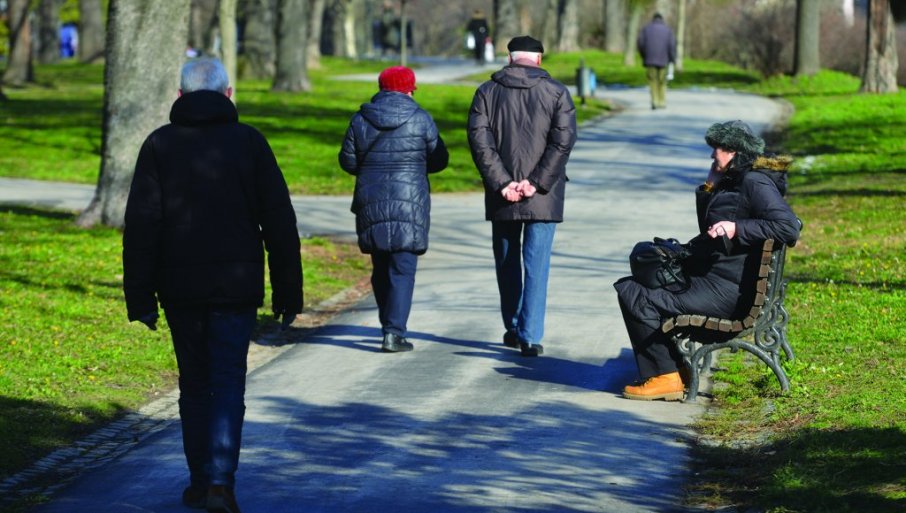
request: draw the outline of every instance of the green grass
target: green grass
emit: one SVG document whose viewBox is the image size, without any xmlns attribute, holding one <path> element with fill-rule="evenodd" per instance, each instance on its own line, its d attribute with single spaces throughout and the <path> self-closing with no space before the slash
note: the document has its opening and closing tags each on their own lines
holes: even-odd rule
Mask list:
<svg viewBox="0 0 906 513">
<path fill-rule="evenodd" d="M 798 359 L 785 365 L 793 385 L 789 394 L 779 395 L 776 380 L 745 354 L 723 359 L 715 394 L 717 408 L 697 424 L 701 431 L 724 445 L 699 448 L 699 476 L 692 485 L 692 501 L 716 504 L 734 503 L 772 512 L 890 512 L 906 510 L 906 377 L 902 368 L 906 355 L 906 188 L 906 94 L 857 95 L 858 79 L 827 71 L 805 81 L 782 76 L 756 85 L 750 90 L 783 98 L 796 108 L 781 145 L 799 159 L 791 175 L 790 203 L 806 225 L 799 245 L 788 252 L 786 305 L 792 316 L 787 330 Z M 765 441 L 738 449 L 739 440 Z"/>
<path fill-rule="evenodd" d="M 85 231 L 75 226 L 71 215 L 4 206 L 0 211 L 0 332 L 0 463 L 0 480 L 55 448 L 67 444 L 128 410 L 133 409 L 174 385 L 176 369 L 165 320 L 155 333 L 138 323 L 127 323 L 122 292 L 121 233 L 104 227 Z M 312 305 L 361 280 L 370 267 L 355 247 L 335 244 L 322 238 L 303 241 L 303 264 L 307 305 Z M 269 318 L 266 304 L 260 317 Z"/>
</svg>

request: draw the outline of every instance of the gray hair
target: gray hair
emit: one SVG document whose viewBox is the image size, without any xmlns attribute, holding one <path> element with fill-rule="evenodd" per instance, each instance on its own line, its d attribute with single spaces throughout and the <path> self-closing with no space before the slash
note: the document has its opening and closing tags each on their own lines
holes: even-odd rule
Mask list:
<svg viewBox="0 0 906 513">
<path fill-rule="evenodd" d="M 221 93 L 225 93 L 229 86 L 229 79 L 226 70 L 220 61 L 215 58 L 204 57 L 190 60 L 183 66 L 181 74 L 180 88 L 184 94 L 200 90 L 207 90 Z"/>
<path fill-rule="evenodd" d="M 534 61 L 543 54 L 537 52 L 519 51 L 514 51 L 509 53 L 512 60 L 526 59 L 527 60 Z"/>
</svg>

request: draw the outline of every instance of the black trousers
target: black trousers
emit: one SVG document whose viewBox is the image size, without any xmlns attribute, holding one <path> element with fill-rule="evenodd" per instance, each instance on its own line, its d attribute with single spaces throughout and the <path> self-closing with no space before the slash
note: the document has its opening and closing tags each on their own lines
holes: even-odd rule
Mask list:
<svg viewBox="0 0 906 513">
<path fill-rule="evenodd" d="M 379 317 L 383 333 L 391 333 L 402 336 L 406 335 L 408 318 L 411 310 L 417 264 L 417 255 L 412 252 L 376 252 L 371 255 L 373 266 L 371 281 L 374 294 L 379 312 Z"/>
</svg>

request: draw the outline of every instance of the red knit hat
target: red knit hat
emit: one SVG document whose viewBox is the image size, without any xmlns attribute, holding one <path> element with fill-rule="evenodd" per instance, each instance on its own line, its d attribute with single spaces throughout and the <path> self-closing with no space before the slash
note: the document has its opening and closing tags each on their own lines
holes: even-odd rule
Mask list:
<svg viewBox="0 0 906 513">
<path fill-rule="evenodd" d="M 410 68 L 403 66 L 395 66 L 384 69 L 380 74 L 378 78 L 379 88 L 384 91 L 394 91 L 404 93 L 412 92 L 416 89 L 414 72 Z"/>
</svg>

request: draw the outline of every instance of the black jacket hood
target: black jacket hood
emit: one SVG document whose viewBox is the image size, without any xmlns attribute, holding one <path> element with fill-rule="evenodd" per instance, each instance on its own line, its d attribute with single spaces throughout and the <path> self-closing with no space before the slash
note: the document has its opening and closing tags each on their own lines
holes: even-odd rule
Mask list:
<svg viewBox="0 0 906 513">
<path fill-rule="evenodd" d="M 534 87 L 544 80 L 550 79 L 550 75 L 542 68 L 517 64 L 511 64 L 494 73 L 491 78 L 494 81 L 508 88 L 520 88 L 525 89 Z"/>
<path fill-rule="evenodd" d="M 216 124 L 238 122 L 238 113 L 231 100 L 223 94 L 213 91 L 201 90 L 181 95 L 174 103 L 170 112 L 170 121 L 175 124 L 185 126 L 196 126 L 208 124 Z"/>
<path fill-rule="evenodd" d="M 419 107 L 412 97 L 403 93 L 388 91 L 381 91 L 372 98 L 371 103 L 363 104 L 360 111 L 363 117 L 373 126 L 382 130 L 390 130 L 398 128 L 409 120 L 417 111 Z"/>
</svg>

